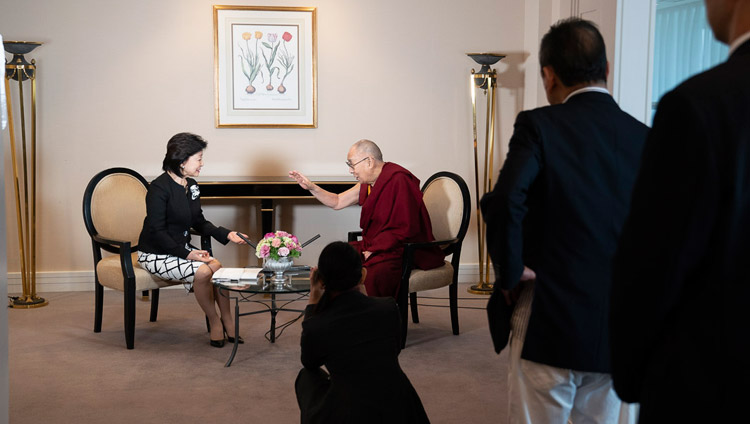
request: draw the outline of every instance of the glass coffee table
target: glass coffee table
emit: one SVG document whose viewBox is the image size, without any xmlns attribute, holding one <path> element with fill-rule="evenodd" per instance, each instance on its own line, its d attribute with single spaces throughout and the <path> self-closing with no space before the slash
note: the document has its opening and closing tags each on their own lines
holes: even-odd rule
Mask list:
<svg viewBox="0 0 750 424">
<path fill-rule="evenodd" d="M 297 266 L 284 272 L 285 281 L 284 285 L 273 283 L 271 275 L 265 272 L 261 272 L 256 281 L 242 281 L 212 280 L 214 286 L 219 287 L 219 294 L 235 301 L 235 323 L 234 346 L 225 367 L 230 366 L 236 354 L 239 342 L 239 317 L 269 312 L 271 316 L 269 341 L 274 343 L 276 339 L 276 316 L 278 312 L 298 312 L 301 316 L 305 309 L 287 308 L 288 304 L 307 298 L 310 290 L 310 284 L 309 280 L 310 268 L 305 266 Z M 252 302 L 262 305 L 268 308 L 262 310 L 240 313 L 239 306 L 240 302 Z M 277 295 L 292 294 L 291 298 L 277 300 Z"/>
</svg>

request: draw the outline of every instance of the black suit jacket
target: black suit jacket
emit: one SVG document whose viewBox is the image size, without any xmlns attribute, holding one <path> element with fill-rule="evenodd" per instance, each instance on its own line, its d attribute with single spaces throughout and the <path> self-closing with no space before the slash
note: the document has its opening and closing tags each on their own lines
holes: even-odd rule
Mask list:
<svg viewBox="0 0 750 424">
<path fill-rule="evenodd" d="M 297 383 L 297 393 L 301 405 L 306 405 L 302 411 L 302 422 L 309 423 L 425 423 L 429 422 L 417 393 L 400 367 L 398 360 L 400 349 L 400 316 L 394 299 L 369 297 L 357 291 L 349 291 L 340 294 L 319 313 L 313 313 L 312 306 L 308 306 L 302 326 L 301 347 L 301 362 L 307 369 L 316 370 L 324 364 L 330 374 L 330 383 L 314 385 Z"/>
<path fill-rule="evenodd" d="M 641 422 L 696 422 L 729 422 L 722 419 L 736 413 L 746 416 L 745 403 L 749 394 L 747 361 L 750 356 L 750 42 L 744 42 L 726 62 L 688 80 L 661 99 L 645 149 L 629 215 L 616 258 L 611 317 L 614 385 L 620 397 L 630 402 L 641 401 Z"/>
<path fill-rule="evenodd" d="M 146 205 L 147 213 L 139 239 L 138 250 L 149 253 L 166 254 L 186 258 L 189 252 L 184 246 L 192 240 L 189 231 L 192 227 L 201 235 L 211 236 L 223 244 L 227 244 L 230 230 L 223 227 L 216 227 L 204 217 L 200 202 L 200 193 L 196 180 L 187 177 L 187 189 L 174 181 L 167 173 L 164 173 L 150 183 L 146 197 Z"/>
<path fill-rule="evenodd" d="M 566 103 L 520 113 L 517 118 L 507 157 L 493 191 L 482 197 L 481 206 L 487 226 L 487 246 L 495 267 L 496 287 L 510 289 L 519 282 L 524 264 L 536 272 L 535 293 L 522 355 L 525 359 L 561 368 L 605 373 L 610 371 L 608 328 L 607 322 L 611 281 L 611 265 L 621 228 L 629 208 L 631 192 L 648 128 L 621 110 L 609 94 L 590 91 L 571 96 Z M 489 302 L 496 302 L 502 296 L 498 289 Z"/>
</svg>

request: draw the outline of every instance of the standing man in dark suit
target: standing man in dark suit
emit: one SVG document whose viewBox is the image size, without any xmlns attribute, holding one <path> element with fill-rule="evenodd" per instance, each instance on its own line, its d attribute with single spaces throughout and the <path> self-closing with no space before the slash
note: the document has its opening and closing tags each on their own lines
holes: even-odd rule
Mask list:
<svg viewBox="0 0 750 424">
<path fill-rule="evenodd" d="M 576 18 L 557 22 L 542 39 L 539 54 L 545 91 L 551 105 L 520 113 L 517 118 L 507 157 L 493 191 L 484 196 L 480 204 L 487 227 L 488 249 L 495 267 L 496 283 L 490 302 L 506 302 L 508 291 L 518 287 L 520 280 L 535 280 L 530 315 L 526 304 L 517 308 L 511 342 L 510 392 L 511 422 L 540 423 L 592 422 L 613 423 L 618 421 L 621 411 L 627 411 L 612 389 L 608 332 L 609 303 L 612 273 L 611 265 L 622 226 L 629 208 L 631 193 L 648 128 L 620 109 L 605 87 L 608 69 L 603 38 L 593 23 Z"/>
<path fill-rule="evenodd" d="M 750 346 L 750 151 L 750 0 L 705 0 L 708 19 L 718 41 L 731 45 L 728 61 L 690 79 L 662 97 L 644 151 L 642 165 L 634 191 L 631 211 L 624 228 L 616 259 L 611 314 L 611 343 L 615 389 L 622 399 L 641 403 L 640 422 L 740 422 L 733 417 L 747 416 Z"/>
</svg>

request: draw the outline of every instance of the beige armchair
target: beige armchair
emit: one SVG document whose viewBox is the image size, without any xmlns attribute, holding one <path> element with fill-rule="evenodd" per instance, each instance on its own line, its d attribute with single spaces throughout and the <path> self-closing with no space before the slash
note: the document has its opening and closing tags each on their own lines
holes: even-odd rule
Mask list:
<svg viewBox="0 0 750 424">
<path fill-rule="evenodd" d="M 422 187 L 423 199 L 430 216 L 435 241 L 427 243 L 406 243 L 404 247 L 402 280 L 398 300 L 402 321 L 402 347 L 405 347 L 407 331 L 407 292 L 414 324 L 419 322 L 418 311 L 417 292 L 449 286 L 449 303 L 452 331 L 454 335 L 459 335 L 458 306 L 458 272 L 462 244 L 469 225 L 471 208 L 469 190 L 465 182 L 459 175 L 449 172 L 440 172 L 431 176 Z M 449 258 L 442 267 L 429 270 L 415 269 L 413 263 L 415 250 L 433 245 L 438 245 Z"/>
<path fill-rule="evenodd" d="M 124 293 L 124 327 L 127 350 L 134 348 L 135 315 L 135 304 L 136 292 L 151 290 L 151 304 L 150 321 L 154 322 L 157 318 L 159 295 L 159 288 L 179 284 L 179 282 L 163 280 L 151 274 L 139 266 L 137 259 L 137 244 L 146 213 L 145 198 L 149 183 L 137 172 L 124 168 L 111 168 L 101 172 L 92 178 L 85 190 L 83 202 L 83 215 L 86 228 L 91 238 L 92 243 L 95 271 L 95 310 L 94 333 L 101 333 L 104 286 Z M 210 250 L 210 238 L 206 237 L 201 239 L 203 249 Z M 113 253 L 113 255 L 102 256 L 102 250 Z"/>
</svg>

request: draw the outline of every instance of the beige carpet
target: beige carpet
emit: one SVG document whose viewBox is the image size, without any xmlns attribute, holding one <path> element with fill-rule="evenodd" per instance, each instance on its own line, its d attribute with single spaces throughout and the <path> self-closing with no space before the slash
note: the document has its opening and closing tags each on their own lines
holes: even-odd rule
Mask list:
<svg viewBox="0 0 750 424">
<path fill-rule="evenodd" d="M 268 423 L 296 423 L 299 419 L 293 385 L 300 366 L 299 357 L 300 321 L 290 325 L 273 345 L 263 337 L 271 323 L 268 313 L 240 318 L 240 333 L 245 338 L 231 367 L 223 367 L 232 350 L 230 344 L 220 349 L 210 347 L 203 317 L 194 297 L 181 290 L 162 290 L 158 322 L 148 323 L 149 303 L 137 300 L 135 350 L 126 351 L 122 321 L 122 294 L 106 291 L 102 333 L 93 333 L 93 292 L 41 293 L 51 303 L 47 307 L 29 310 L 9 309 L 10 422 L 14 424 L 65 423 Z M 400 355 L 400 364 L 418 392 L 432 423 L 506 423 L 507 389 L 505 378 L 507 366 L 506 352 L 497 357 L 492 350 L 484 309 L 486 297 L 468 294 L 464 285 L 459 289 L 460 336 L 453 336 L 450 331 L 449 310 L 444 307 L 420 307 L 420 324 L 410 323 L 407 347 Z M 423 299 L 420 304 L 446 305 L 447 301 L 440 299 Z M 279 313 L 280 324 L 296 317 L 295 313 Z M 447 290 L 437 290 L 428 295 L 443 298 L 447 297 Z M 257 305 L 242 304 L 242 312 L 261 308 Z"/>
</svg>

